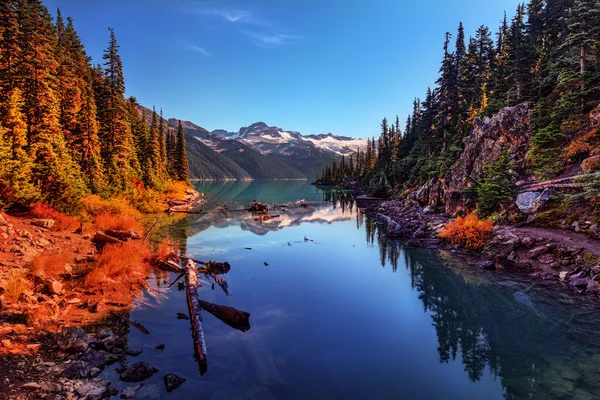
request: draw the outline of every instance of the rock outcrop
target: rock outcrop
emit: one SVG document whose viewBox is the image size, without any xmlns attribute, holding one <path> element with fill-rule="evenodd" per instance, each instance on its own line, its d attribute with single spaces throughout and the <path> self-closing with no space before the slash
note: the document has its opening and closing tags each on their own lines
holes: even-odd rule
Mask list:
<svg viewBox="0 0 600 400">
<path fill-rule="evenodd" d="M 450 168 L 442 179 L 432 179 L 412 193 L 411 197 L 424 206 L 428 205 L 439 208 L 443 207 L 445 212 L 452 214 L 471 206 L 463 201 L 463 191 L 483 174 L 485 166 L 495 163 L 503 151 L 507 150 L 520 176 L 527 177 L 525 169 L 525 161 L 529 147 L 531 112 L 532 108 L 530 103 L 523 103 L 516 106 L 504 108 L 492 118 L 476 119 L 473 124 L 474 128 L 469 136 L 463 139 L 465 149 L 455 164 Z"/>
</svg>

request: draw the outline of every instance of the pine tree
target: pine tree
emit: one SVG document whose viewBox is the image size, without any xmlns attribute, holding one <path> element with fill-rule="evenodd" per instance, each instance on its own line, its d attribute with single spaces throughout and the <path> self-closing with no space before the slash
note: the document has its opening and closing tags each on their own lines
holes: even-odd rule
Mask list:
<svg viewBox="0 0 600 400">
<path fill-rule="evenodd" d="M 165 122 L 163 116 L 163 112 L 161 108 L 160 113 L 159 127 L 158 134 L 160 153 L 160 167 L 161 175 L 166 176 L 167 158 L 166 144 L 165 127 Z"/>
<path fill-rule="evenodd" d="M 444 55 L 440 71 L 440 76 L 437 82 L 440 91 L 439 98 L 438 126 L 442 134 L 442 151 L 445 152 L 449 146 L 456 141 L 456 130 L 458 105 L 459 101 L 458 96 L 458 86 L 456 68 L 454 59 L 454 55 L 449 49 L 451 34 L 447 32 L 445 37 L 444 48 Z M 413 112 L 413 125 L 415 122 L 415 116 Z"/>
<path fill-rule="evenodd" d="M 86 189 L 80 170 L 74 162 L 67 150 L 60 121 L 60 103 L 57 93 L 57 62 L 55 57 L 56 37 L 51 16 L 39 0 L 32 0 L 20 4 L 19 16 L 20 34 L 18 38 L 19 46 L 22 52 L 18 64 L 19 73 L 22 79 L 24 107 L 28 132 L 29 153 L 33 162 L 32 172 L 33 182 L 47 198 L 49 202 L 65 207 L 73 207 Z"/>
<path fill-rule="evenodd" d="M 4 117 L 0 123 L 0 184 L 0 205 L 7 206 L 15 204 L 27 204 L 39 198 L 41 194 L 31 181 L 32 162 L 26 150 L 27 146 L 27 127 L 22 112 L 23 103 L 20 90 L 16 88 L 9 93 L 7 108 Z"/>
<path fill-rule="evenodd" d="M 67 18 L 67 23 L 65 27 L 59 9 L 57 19 L 57 33 L 58 41 L 56 49 L 56 56 L 59 64 L 58 68 L 59 82 L 58 93 L 61 106 L 60 121 L 66 140 L 67 147 L 72 158 L 79 164 L 88 188 L 95 193 L 102 193 L 105 187 L 104 174 L 100 154 L 100 144 L 98 135 L 97 111 L 92 81 L 91 70 L 86 53 L 76 32 L 71 18 Z"/>
<path fill-rule="evenodd" d="M 508 77 L 511 88 L 508 93 L 508 102 L 510 106 L 527 100 L 531 100 L 534 92 L 532 67 L 535 63 L 535 52 L 534 45 L 531 39 L 527 34 L 524 19 L 525 10 L 523 5 L 519 5 L 516 14 L 512 20 L 508 40 L 509 47 L 507 64 L 508 68 Z"/>
<path fill-rule="evenodd" d="M 178 125 L 177 136 L 175 148 L 175 174 L 178 180 L 187 182 L 189 180 L 188 175 L 188 163 L 186 149 L 185 138 L 184 131 L 182 125 L 181 120 L 179 120 Z"/>
<path fill-rule="evenodd" d="M 109 27 L 110 35 L 109 47 L 105 51 L 103 57 L 105 61 L 104 80 L 101 96 L 100 132 L 103 146 L 102 155 L 106 168 L 110 188 L 114 191 L 128 190 L 131 186 L 132 178 L 139 176 L 139 164 L 133 146 L 133 140 L 131 136 L 131 130 L 127 122 L 127 114 L 124 97 L 125 89 L 121 59 L 118 53 L 119 46 L 113 29 Z"/>
</svg>

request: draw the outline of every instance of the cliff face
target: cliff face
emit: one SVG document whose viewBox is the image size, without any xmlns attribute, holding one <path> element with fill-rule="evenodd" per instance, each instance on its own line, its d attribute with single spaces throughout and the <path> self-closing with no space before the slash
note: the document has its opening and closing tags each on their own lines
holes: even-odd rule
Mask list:
<svg viewBox="0 0 600 400">
<path fill-rule="evenodd" d="M 516 106 L 504 108 L 492 118 L 478 119 L 474 120 L 474 128 L 469 136 L 464 139 L 465 149 L 455 164 L 450 168 L 442 179 L 432 179 L 413 193 L 411 197 L 423 205 L 444 208 L 445 212 L 453 214 L 470 206 L 463 201 L 463 190 L 471 185 L 472 181 L 478 179 L 484 171 L 484 167 L 497 161 L 502 152 L 506 149 L 514 163 L 517 172 L 524 180 L 528 180 L 525 169 L 525 160 L 529 147 L 531 114 L 532 108 L 530 103 L 523 103 Z"/>
</svg>

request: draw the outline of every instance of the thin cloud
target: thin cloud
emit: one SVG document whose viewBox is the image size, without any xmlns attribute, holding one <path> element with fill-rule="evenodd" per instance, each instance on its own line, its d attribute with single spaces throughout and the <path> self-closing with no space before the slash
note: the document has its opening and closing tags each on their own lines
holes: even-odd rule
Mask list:
<svg viewBox="0 0 600 400">
<path fill-rule="evenodd" d="M 249 10 L 237 9 L 209 8 L 201 8 L 193 10 L 198 14 L 208 16 L 213 16 L 231 23 L 239 23 L 258 26 L 269 26 L 270 24 L 266 21 L 260 18 Z"/>
<path fill-rule="evenodd" d="M 257 46 L 267 48 L 273 48 L 282 46 L 290 43 L 300 38 L 296 36 L 284 34 L 261 33 L 253 32 L 243 32 L 251 38 L 253 43 Z"/>
<path fill-rule="evenodd" d="M 186 43 L 185 47 L 190 50 L 196 52 L 205 56 L 210 56 L 210 54 L 203 48 L 197 45 L 190 43 Z"/>
</svg>

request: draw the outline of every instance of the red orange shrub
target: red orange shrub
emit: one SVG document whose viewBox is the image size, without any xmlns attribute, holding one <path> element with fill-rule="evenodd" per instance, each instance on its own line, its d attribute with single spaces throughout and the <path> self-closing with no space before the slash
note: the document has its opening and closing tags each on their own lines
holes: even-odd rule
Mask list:
<svg viewBox="0 0 600 400">
<path fill-rule="evenodd" d="M 122 244 L 114 245 L 107 245 L 99 256 L 95 267 L 88 274 L 85 279 L 84 285 L 89 288 L 98 288 L 108 284 L 114 288 L 119 285 L 128 285 L 140 283 L 146 278 L 151 268 L 147 261 L 151 256 L 151 252 L 145 241 L 132 240 Z"/>
<path fill-rule="evenodd" d="M 44 203 L 35 203 L 30 206 L 30 210 L 33 215 L 38 218 L 51 219 L 55 221 L 53 228 L 53 230 L 71 230 L 76 229 L 79 225 L 79 221 L 60 212 L 48 205 Z"/>
<path fill-rule="evenodd" d="M 115 230 L 136 231 L 134 232 L 141 233 L 142 231 L 142 224 L 135 217 L 128 215 L 116 215 L 106 212 L 95 216 L 93 222 L 97 229 L 105 231 L 110 229 Z"/>
<path fill-rule="evenodd" d="M 163 259 L 169 255 L 172 254 L 177 254 L 178 252 L 179 244 L 176 242 L 167 238 L 164 238 L 160 243 L 157 248 L 156 255 L 158 258 Z"/>
<path fill-rule="evenodd" d="M 455 246 L 475 250 L 483 248 L 491 236 L 493 224 L 493 221 L 479 219 L 476 214 L 471 214 L 464 217 L 458 217 L 454 220 L 446 224 L 439 232 L 440 238 L 450 243 Z"/>
<path fill-rule="evenodd" d="M 63 252 L 55 254 L 49 253 L 37 255 L 32 261 L 30 269 L 34 274 L 46 277 L 55 277 L 66 272 L 65 267 L 66 265 L 74 262 L 74 254 L 70 252 Z"/>
</svg>

